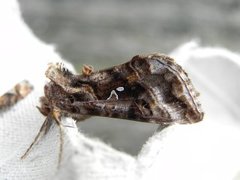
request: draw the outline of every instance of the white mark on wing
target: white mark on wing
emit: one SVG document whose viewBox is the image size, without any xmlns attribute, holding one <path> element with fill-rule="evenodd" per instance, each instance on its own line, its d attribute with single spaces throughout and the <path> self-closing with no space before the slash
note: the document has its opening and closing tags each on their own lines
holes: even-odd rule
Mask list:
<svg viewBox="0 0 240 180">
<path fill-rule="evenodd" d="M 124 87 L 120 87 L 116 88 L 116 90 L 120 92 L 124 91 Z"/>
<path fill-rule="evenodd" d="M 109 97 L 108 96 L 107 100 L 114 99 L 118 100 L 118 96 L 115 90 L 112 90 Z M 115 96 L 115 97 L 114 98 L 114 96 Z"/>
</svg>

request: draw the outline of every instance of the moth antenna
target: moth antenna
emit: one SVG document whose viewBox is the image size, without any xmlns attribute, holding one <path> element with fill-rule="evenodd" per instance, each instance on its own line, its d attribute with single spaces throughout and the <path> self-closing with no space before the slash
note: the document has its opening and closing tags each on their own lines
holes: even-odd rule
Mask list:
<svg viewBox="0 0 240 180">
<path fill-rule="evenodd" d="M 47 117 L 41 127 L 38 133 L 34 139 L 34 140 L 23 155 L 22 154 L 21 159 L 27 158 L 26 157 L 29 153 L 32 148 L 38 141 L 41 137 L 42 133 L 45 134 L 46 134 L 47 128 L 47 124 L 52 120 Z"/>
<path fill-rule="evenodd" d="M 57 165 L 58 169 L 60 168 L 60 164 L 62 160 L 63 148 L 64 141 L 63 134 L 63 128 L 61 124 L 59 126 L 59 131 L 60 135 L 59 139 L 60 139 L 59 151 L 58 158 L 58 167 Z"/>
</svg>

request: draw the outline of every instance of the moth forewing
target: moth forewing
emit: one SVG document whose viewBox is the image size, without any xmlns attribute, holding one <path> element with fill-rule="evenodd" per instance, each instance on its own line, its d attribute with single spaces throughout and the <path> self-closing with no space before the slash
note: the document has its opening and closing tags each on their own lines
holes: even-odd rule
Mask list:
<svg viewBox="0 0 240 180">
<path fill-rule="evenodd" d="M 113 92 L 116 94 L 116 107 L 124 109 L 125 107 L 126 115 L 123 116 L 127 119 L 127 106 L 129 109 L 129 114 L 135 114 L 131 111 L 136 111 L 135 113 L 139 118 L 141 113 L 137 111 L 149 112 L 146 117 L 162 117 L 157 121 L 148 121 L 151 122 L 160 123 L 161 119 L 169 119 L 173 122 L 184 123 L 193 123 L 202 120 L 203 114 L 198 98 L 198 94 L 191 82 L 186 72 L 171 58 L 165 55 L 152 54 L 145 56 L 134 56 L 131 61 L 114 67 L 92 73 L 88 76 L 78 75 L 72 79 L 72 84 L 79 84 L 79 86 L 86 86 L 93 90 L 96 100 L 108 100 Z M 122 100 L 128 100 L 132 103 L 130 107 L 125 105 Z M 119 87 L 123 87 L 124 91 L 119 92 L 115 90 Z M 73 103 L 82 102 L 76 98 Z M 146 121 L 143 116 L 141 120 Z M 116 116 L 114 112 L 114 116 L 122 117 L 119 115 Z M 111 107 L 107 111 L 111 111 Z M 94 111 L 90 111 L 89 115 Z M 110 112 L 109 115 L 113 116 Z"/>
<path fill-rule="evenodd" d="M 51 81 L 45 85 L 45 96 L 41 98 L 41 103 L 40 112 L 47 117 L 37 136 L 26 152 L 23 157 L 27 155 L 29 151 L 39 138 L 41 133 L 45 134 L 48 128 L 46 127 L 49 122 L 55 121 L 59 127 L 60 133 L 60 144 L 59 163 L 61 159 L 63 139 L 62 132 L 63 134 L 60 118 L 62 116 L 72 117 L 80 122 L 90 116 L 100 116 L 109 117 L 161 124 L 166 125 L 174 123 L 194 123 L 203 120 L 203 112 L 198 98 L 198 94 L 191 82 L 186 72 L 171 58 L 165 55 L 159 54 L 149 54 L 151 55 L 141 56 L 137 55 L 127 62 L 107 69 L 94 72 L 92 66 L 83 66 L 83 75 L 75 75 L 69 71 L 61 64 L 50 64 L 45 74 Z"/>
<path fill-rule="evenodd" d="M 71 117 L 74 117 L 74 119 L 78 120 L 78 116 L 81 115 L 97 116 L 108 117 L 137 121 L 142 122 L 147 122 L 159 124 L 170 124 L 178 122 L 179 123 L 186 123 L 184 120 L 177 118 L 174 119 L 169 117 L 162 112 L 162 114 L 158 112 L 157 116 L 156 116 L 151 113 L 151 110 L 145 107 L 140 103 L 135 100 L 136 101 L 124 100 L 99 100 L 95 101 L 77 102 L 70 105 L 70 104 L 65 107 L 60 105 L 57 107 L 61 107 L 66 114 Z"/>
</svg>

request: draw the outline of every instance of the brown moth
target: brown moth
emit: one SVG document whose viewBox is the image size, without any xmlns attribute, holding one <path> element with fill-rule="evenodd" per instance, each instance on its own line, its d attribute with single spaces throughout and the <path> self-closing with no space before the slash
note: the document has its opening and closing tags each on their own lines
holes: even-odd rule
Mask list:
<svg viewBox="0 0 240 180">
<path fill-rule="evenodd" d="M 159 54 L 152 54 L 144 56 L 135 56 L 129 62 L 106 69 L 94 72 L 92 66 L 83 66 L 82 75 L 75 75 L 60 64 L 51 64 L 47 70 L 46 75 L 51 81 L 45 85 L 45 96 L 40 98 L 41 105 L 39 109 L 42 114 L 47 117 L 39 133 L 29 148 L 23 156 L 25 157 L 39 137 L 41 132 L 46 133 L 50 124 L 54 121 L 58 124 L 62 135 L 61 117 L 70 117 L 78 121 L 83 120 L 90 116 L 100 116 L 118 118 L 132 120 L 142 122 L 146 122 L 155 123 L 163 125 L 169 125 L 175 123 L 185 124 L 188 123 L 195 123 L 202 120 L 204 115 L 198 98 L 199 94 L 193 86 L 186 72 L 171 58 L 165 55 Z M 59 163 L 61 159 L 62 143 L 63 139 L 61 134 L 60 146 Z"/>
<path fill-rule="evenodd" d="M 0 97 L 0 110 L 4 110 L 14 105 L 18 102 L 26 97 L 33 89 L 32 85 L 27 81 L 25 80 L 17 84 L 10 90 L 1 96 Z"/>
</svg>

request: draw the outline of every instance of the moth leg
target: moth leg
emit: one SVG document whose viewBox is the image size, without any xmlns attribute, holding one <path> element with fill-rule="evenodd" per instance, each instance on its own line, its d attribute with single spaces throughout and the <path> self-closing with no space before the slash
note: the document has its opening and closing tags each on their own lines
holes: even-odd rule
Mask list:
<svg viewBox="0 0 240 180">
<path fill-rule="evenodd" d="M 63 147 L 64 142 L 63 133 L 63 128 L 60 117 L 62 115 L 58 112 L 60 111 L 53 111 L 53 117 L 55 118 L 53 118 L 57 124 L 59 128 L 59 137 L 60 143 L 59 147 L 58 162 L 58 168 L 60 167 L 61 159 L 62 161 Z"/>
<path fill-rule="evenodd" d="M 50 116 L 49 119 L 46 124 L 46 128 L 44 132 L 44 134 L 45 136 L 48 132 L 53 122 L 52 118 Z"/>
<path fill-rule="evenodd" d="M 41 127 L 38 133 L 34 139 L 34 140 L 23 155 L 22 154 L 21 159 L 27 158 L 25 157 L 27 156 L 34 145 L 35 144 L 36 144 L 41 137 L 41 135 L 45 135 L 49 129 L 49 128 L 51 125 L 52 120 L 48 117 L 47 117 Z"/>
</svg>

